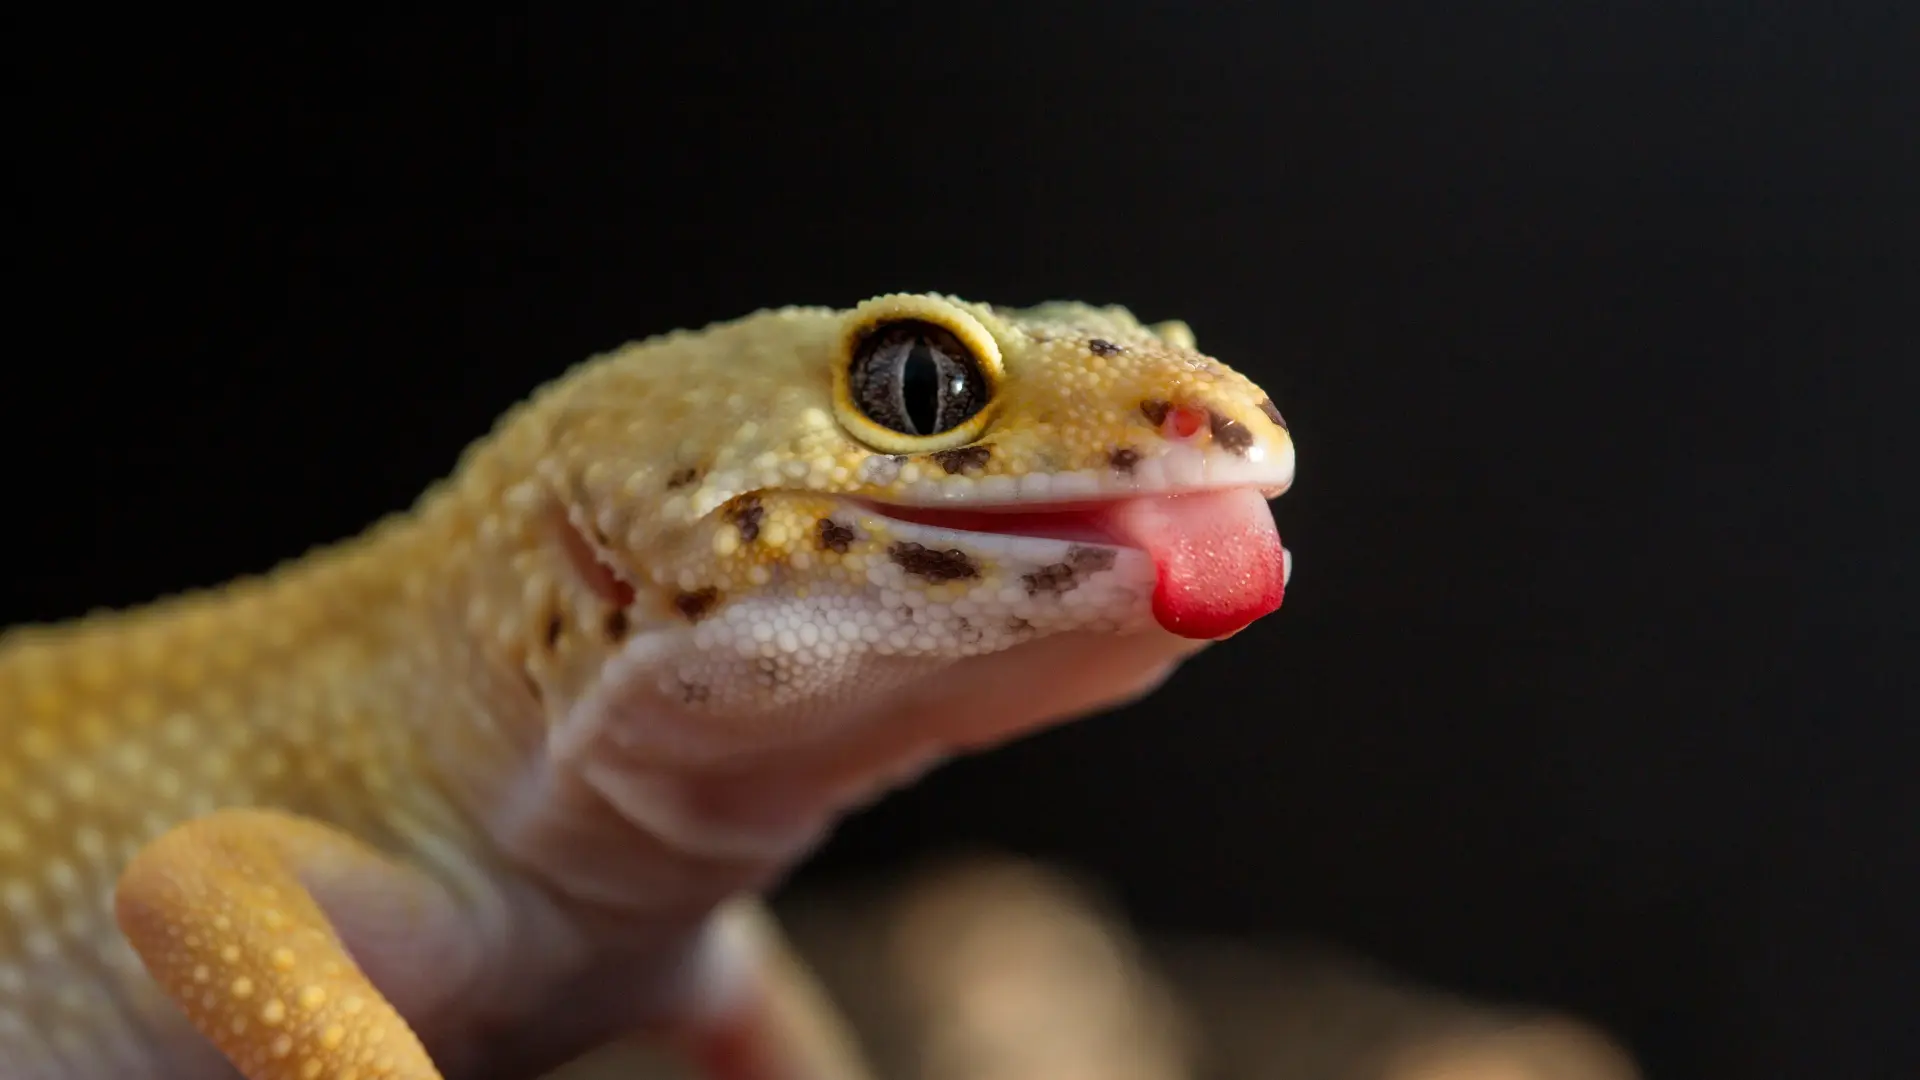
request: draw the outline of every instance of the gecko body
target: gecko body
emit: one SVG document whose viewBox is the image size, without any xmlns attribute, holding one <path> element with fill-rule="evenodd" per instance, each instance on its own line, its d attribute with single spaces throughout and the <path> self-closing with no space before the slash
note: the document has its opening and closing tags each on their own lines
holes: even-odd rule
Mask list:
<svg viewBox="0 0 1920 1080">
<path fill-rule="evenodd" d="M 0 1075 L 13 1080 L 179 1080 L 240 1075 L 250 1080 L 519 1080 L 628 1035 L 671 1043 L 715 1080 L 856 1076 L 858 1068 L 751 899 L 812 850 L 839 816 L 945 758 L 1146 693 L 1184 656 L 1279 606 L 1289 567 L 1265 503 L 1292 484 L 1294 448 L 1277 408 L 1252 382 L 1199 351 L 1183 324 L 1144 325 L 1122 309 L 1061 303 L 1020 310 L 903 293 L 842 310 L 791 307 L 632 344 L 579 365 L 509 412 L 409 511 L 271 572 L 138 608 L 0 636 Z"/>
</svg>

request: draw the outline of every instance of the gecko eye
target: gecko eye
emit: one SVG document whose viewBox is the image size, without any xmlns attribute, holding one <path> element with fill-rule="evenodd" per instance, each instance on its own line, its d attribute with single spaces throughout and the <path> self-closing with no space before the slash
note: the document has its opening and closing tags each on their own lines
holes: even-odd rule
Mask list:
<svg viewBox="0 0 1920 1080">
<path fill-rule="evenodd" d="M 853 353 L 848 374 L 848 391 L 861 413 L 876 424 L 905 436 L 924 437 L 951 431 L 979 413 L 989 400 L 990 384 L 978 361 L 953 333 L 932 323 L 910 320 L 883 325 L 866 336 Z"/>
</svg>

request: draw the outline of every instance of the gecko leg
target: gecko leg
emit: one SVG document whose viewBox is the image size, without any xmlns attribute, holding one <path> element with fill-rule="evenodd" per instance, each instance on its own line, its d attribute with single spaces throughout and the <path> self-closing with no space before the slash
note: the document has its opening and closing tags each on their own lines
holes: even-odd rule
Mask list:
<svg viewBox="0 0 1920 1080">
<path fill-rule="evenodd" d="M 707 978 L 725 986 L 718 1003 L 675 1025 L 666 1038 L 681 1051 L 703 1080 L 873 1080 L 874 1075 L 846 1021 L 800 957 L 793 950 L 773 917 L 758 900 L 737 900 L 716 913 L 709 950 L 703 958 Z"/>
<path fill-rule="evenodd" d="M 250 1080 L 442 1080 L 413 1029 L 346 950 L 342 932 L 313 891 L 343 901 L 379 896 L 376 909 L 345 902 L 356 931 L 373 930 L 409 960 L 419 959 L 422 941 L 446 941 L 444 917 L 453 913 L 452 899 L 431 879 L 335 829 L 309 819 L 262 810 L 226 810 L 183 824 L 153 841 L 133 859 L 118 882 L 115 916 L 150 973 L 198 1029 Z"/>
</svg>

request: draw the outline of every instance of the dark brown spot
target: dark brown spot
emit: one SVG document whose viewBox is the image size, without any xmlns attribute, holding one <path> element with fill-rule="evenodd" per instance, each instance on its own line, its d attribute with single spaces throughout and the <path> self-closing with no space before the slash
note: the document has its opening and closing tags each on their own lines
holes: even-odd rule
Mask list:
<svg viewBox="0 0 1920 1080">
<path fill-rule="evenodd" d="M 666 484 L 667 490 L 675 490 L 686 486 L 698 479 L 699 473 L 695 468 L 687 467 L 675 471 L 667 479 Z"/>
<path fill-rule="evenodd" d="M 630 628 L 628 613 L 623 609 L 614 609 L 609 611 L 605 619 L 604 626 L 605 635 L 609 641 L 617 643 L 624 640 Z"/>
<path fill-rule="evenodd" d="M 1251 431 L 1242 424 L 1215 411 L 1209 411 L 1210 425 L 1214 441 L 1230 452 L 1238 456 L 1244 456 L 1247 450 L 1253 445 L 1254 437 Z"/>
<path fill-rule="evenodd" d="M 683 703 L 692 704 L 704 702 L 710 698 L 711 690 L 709 686 L 699 683 L 680 681 L 680 690 Z"/>
<path fill-rule="evenodd" d="M 1121 346 L 1105 339 L 1093 338 L 1088 340 L 1087 346 L 1090 351 L 1098 356 L 1106 357 L 1116 355 L 1124 350 Z"/>
<path fill-rule="evenodd" d="M 1270 399 L 1263 397 L 1257 407 L 1271 422 L 1284 431 L 1288 430 L 1288 426 L 1282 414 Z"/>
<path fill-rule="evenodd" d="M 978 469 L 984 467 L 991 457 L 991 448 L 986 445 L 975 445 L 954 448 L 935 452 L 928 456 L 950 475 Z"/>
<path fill-rule="evenodd" d="M 912 542 L 895 542 L 888 550 L 889 557 L 910 574 L 935 583 L 975 578 L 979 571 L 970 557 L 958 549 L 936 550 Z"/>
<path fill-rule="evenodd" d="M 1131 475 L 1140 459 L 1139 453 L 1131 448 L 1121 448 L 1113 451 L 1109 454 L 1109 463 L 1114 470 L 1124 475 Z"/>
<path fill-rule="evenodd" d="M 751 543 L 757 539 L 765 514 L 765 510 L 758 496 L 748 495 L 738 499 L 728 513 L 728 518 L 738 528 L 742 542 Z"/>
<path fill-rule="evenodd" d="M 821 518 L 818 523 L 817 541 L 820 548 L 838 553 L 846 553 L 856 536 L 852 527 L 842 525 L 830 518 Z"/>
<path fill-rule="evenodd" d="M 1117 555 L 1113 549 L 1104 547 L 1076 546 L 1069 549 L 1066 562 L 1080 573 L 1095 573 L 1110 569 L 1115 563 Z"/>
<path fill-rule="evenodd" d="M 1116 553 L 1110 548 L 1075 546 L 1070 548 L 1064 561 L 1045 566 L 1022 577 L 1029 596 L 1037 596 L 1042 594 L 1057 595 L 1071 590 L 1077 586 L 1082 576 L 1110 569 L 1116 559 Z"/>
<path fill-rule="evenodd" d="M 1007 619 L 1006 628 L 1014 634 L 1023 634 L 1030 633 L 1033 629 L 1032 623 L 1018 616 Z"/>
<path fill-rule="evenodd" d="M 1140 410 L 1150 423 L 1157 427 L 1164 423 L 1172 407 L 1171 403 L 1163 400 L 1148 400 L 1141 402 Z"/>
<path fill-rule="evenodd" d="M 564 625 L 561 616 L 557 613 L 549 615 L 544 634 L 544 645 L 550 651 L 556 647 L 562 633 Z"/>
<path fill-rule="evenodd" d="M 1074 588 L 1076 574 L 1071 566 L 1063 562 L 1047 565 L 1022 577 L 1028 596 L 1049 595 L 1058 595 Z"/>
<path fill-rule="evenodd" d="M 688 620 L 697 622 L 709 612 L 719 598 L 719 592 L 717 588 L 709 586 L 698 590 L 681 592 L 676 595 L 673 602 L 677 611 Z"/>
</svg>

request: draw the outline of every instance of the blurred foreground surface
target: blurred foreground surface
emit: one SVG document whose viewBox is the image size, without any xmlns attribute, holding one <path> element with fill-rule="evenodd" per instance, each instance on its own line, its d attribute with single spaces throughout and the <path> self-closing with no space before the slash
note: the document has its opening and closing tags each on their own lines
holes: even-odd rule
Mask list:
<svg viewBox="0 0 1920 1080">
<path fill-rule="evenodd" d="M 1642 1075 L 1615 1041 L 1579 1020 L 1538 1010 L 1471 1001 L 1407 983 L 1353 958 L 1311 948 L 1268 948 L 1227 942 L 1139 940 L 1083 885 L 1027 862 L 984 858 L 953 862 L 892 887 L 815 893 L 785 904 L 781 914 L 798 947 L 850 1018 L 882 1080 L 1637 1080 Z M 682 1074 L 632 1050 L 610 1050 L 555 1074 L 550 1080 L 668 1080 Z"/>
</svg>

